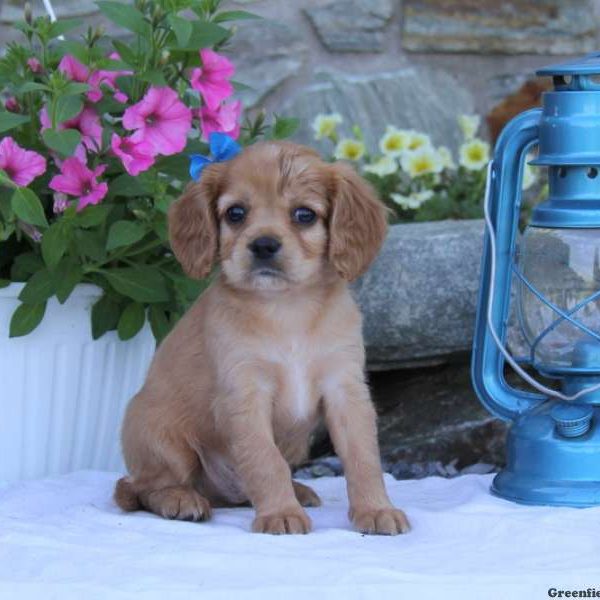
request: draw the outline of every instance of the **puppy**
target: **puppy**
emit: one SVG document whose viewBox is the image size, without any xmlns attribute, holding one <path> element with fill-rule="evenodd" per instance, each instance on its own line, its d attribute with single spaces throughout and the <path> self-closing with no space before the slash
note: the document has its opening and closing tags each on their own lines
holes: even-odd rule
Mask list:
<svg viewBox="0 0 600 600">
<path fill-rule="evenodd" d="M 323 417 L 345 470 L 350 506 L 349 517 L 360 532 L 397 535 L 410 529 L 404 513 L 393 507 L 385 490 L 376 435 L 376 417 L 364 376 L 364 354 L 360 314 L 346 284 L 365 271 L 379 250 L 386 232 L 386 211 L 369 186 L 346 164 L 325 164 L 314 151 L 291 143 L 263 142 L 250 147 L 232 161 L 210 165 L 173 205 L 169 214 L 170 239 L 174 253 L 190 277 L 205 278 L 219 262 L 220 274 L 159 346 L 145 383 L 128 407 L 122 433 L 123 450 L 130 476 L 118 481 L 114 499 L 123 510 L 145 509 L 167 518 L 198 521 L 210 518 L 211 507 L 241 505 L 250 502 L 256 512 L 252 531 L 276 534 L 309 532 L 312 523 L 302 506 L 319 506 L 320 500 L 311 488 L 292 480 L 290 466 L 301 462 L 307 455 L 310 433 Z"/>
</svg>

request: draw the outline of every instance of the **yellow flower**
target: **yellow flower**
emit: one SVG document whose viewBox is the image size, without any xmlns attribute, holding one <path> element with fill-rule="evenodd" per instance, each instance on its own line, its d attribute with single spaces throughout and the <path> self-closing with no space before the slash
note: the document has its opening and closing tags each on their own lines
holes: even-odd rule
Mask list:
<svg viewBox="0 0 600 600">
<path fill-rule="evenodd" d="M 402 208 L 406 210 L 414 210 L 419 208 L 428 200 L 433 197 L 434 194 L 432 190 L 424 190 L 420 192 L 414 192 L 407 196 L 394 193 L 390 194 L 391 199 Z"/>
<path fill-rule="evenodd" d="M 395 173 L 398 169 L 398 165 L 396 161 L 390 156 L 383 156 L 376 161 L 364 167 L 364 171 L 382 177 Z"/>
<path fill-rule="evenodd" d="M 437 152 L 431 148 L 426 146 L 413 152 L 406 153 L 402 158 L 401 163 L 402 169 L 412 177 L 416 177 L 432 173 L 440 173 L 443 169 L 443 164 Z"/>
<path fill-rule="evenodd" d="M 524 166 L 522 184 L 522 189 L 525 190 L 529 189 L 537 180 L 537 174 L 533 168 L 529 164 L 525 163 Z"/>
<path fill-rule="evenodd" d="M 459 150 L 460 164 L 468 170 L 480 170 L 486 166 L 489 161 L 489 156 L 490 148 L 488 143 L 478 138 L 472 140 L 462 144 Z"/>
<path fill-rule="evenodd" d="M 331 138 L 331 137 L 335 136 L 337 127 L 343 120 L 340 114 L 336 113 L 330 114 L 321 114 L 317 115 L 312 124 L 315 139 Z"/>
<path fill-rule="evenodd" d="M 465 140 L 473 140 L 479 128 L 480 124 L 480 116 L 476 115 L 460 115 L 457 120 L 460 128 L 463 134 Z"/>
<path fill-rule="evenodd" d="M 410 139 L 408 145 L 407 150 L 411 151 L 415 151 L 424 148 L 431 148 L 432 146 L 431 140 L 429 136 L 425 134 L 414 131 L 410 131 Z"/>
<path fill-rule="evenodd" d="M 337 145 L 335 149 L 334 155 L 337 160 L 342 159 L 346 160 L 357 161 L 361 159 L 365 153 L 365 145 L 361 141 L 349 138 L 343 138 Z"/>
<path fill-rule="evenodd" d="M 404 151 L 408 149 L 411 137 L 411 132 L 404 130 L 400 130 L 393 126 L 387 126 L 386 132 L 380 140 L 379 147 L 383 154 L 390 157 L 399 157 Z"/>
<path fill-rule="evenodd" d="M 437 150 L 438 155 L 442 163 L 444 169 L 456 169 L 456 165 L 454 162 L 452 154 L 449 148 L 445 146 L 440 146 Z"/>
</svg>

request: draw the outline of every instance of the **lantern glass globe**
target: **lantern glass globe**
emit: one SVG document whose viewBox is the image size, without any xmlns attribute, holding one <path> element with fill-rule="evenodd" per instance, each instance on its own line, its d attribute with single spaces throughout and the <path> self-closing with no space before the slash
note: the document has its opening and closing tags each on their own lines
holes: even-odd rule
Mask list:
<svg viewBox="0 0 600 600">
<path fill-rule="evenodd" d="M 525 281 L 517 278 L 518 302 L 520 324 L 530 349 L 530 361 L 540 370 L 549 374 L 565 372 L 578 367 L 600 371 L 600 229 L 553 229 L 528 226 L 523 236 L 518 258 L 519 267 Z M 595 364 L 577 364 L 580 348 L 585 347 L 599 350 L 585 353 Z"/>
</svg>

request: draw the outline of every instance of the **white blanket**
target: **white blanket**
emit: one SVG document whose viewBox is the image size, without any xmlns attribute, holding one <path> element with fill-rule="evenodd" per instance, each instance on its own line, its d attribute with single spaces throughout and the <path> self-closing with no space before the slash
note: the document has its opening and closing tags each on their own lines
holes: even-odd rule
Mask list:
<svg viewBox="0 0 600 600">
<path fill-rule="evenodd" d="M 307 536 L 271 536 L 248 533 L 253 513 L 248 509 L 218 509 L 209 523 L 171 522 L 143 512 L 125 515 L 110 500 L 117 474 L 83 471 L 59 478 L 15 484 L 0 488 L 0 599 L 5 600 L 82 600 L 131 598 L 164 600 L 193 599 L 339 599 L 482 599 L 549 598 L 548 589 L 577 590 L 596 588 L 600 598 L 600 508 L 578 509 L 519 506 L 493 497 L 487 492 L 492 477 L 472 475 L 451 479 L 432 478 L 416 481 L 386 481 L 395 504 L 405 509 L 414 527 L 411 534 L 395 537 L 364 536 L 352 531 L 346 517 L 347 503 L 343 478 L 326 478 L 309 482 L 323 498 L 323 507 L 309 510 L 315 530 Z"/>
</svg>

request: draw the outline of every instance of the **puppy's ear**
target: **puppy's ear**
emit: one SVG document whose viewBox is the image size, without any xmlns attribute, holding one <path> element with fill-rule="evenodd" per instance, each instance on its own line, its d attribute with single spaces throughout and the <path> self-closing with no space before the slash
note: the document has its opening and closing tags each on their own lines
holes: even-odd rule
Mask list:
<svg viewBox="0 0 600 600">
<path fill-rule="evenodd" d="M 168 216 L 170 241 L 172 250 L 185 271 L 190 277 L 199 279 L 209 275 L 217 259 L 218 249 L 218 226 L 215 206 L 221 185 L 222 177 L 222 165 L 209 165 L 204 171 L 199 182 L 188 184 L 182 196 L 170 206 Z"/>
<path fill-rule="evenodd" d="M 329 229 L 329 260 L 342 278 L 352 281 L 364 273 L 377 254 L 385 238 L 387 227 L 387 209 L 378 199 L 373 188 L 348 165 L 343 163 L 337 163 L 329 167 L 332 171 L 331 198 L 331 211 Z"/>
</svg>

